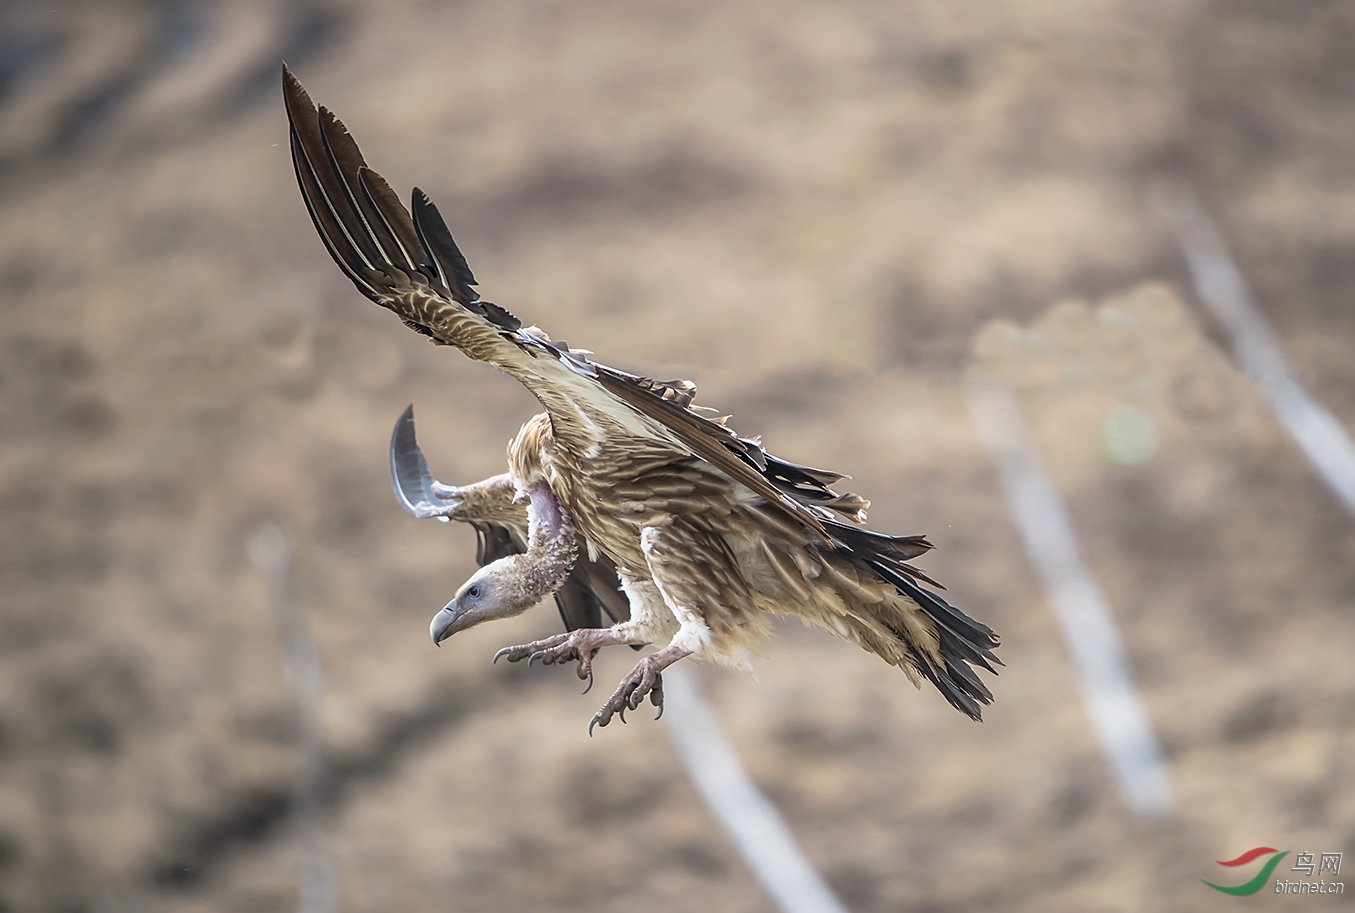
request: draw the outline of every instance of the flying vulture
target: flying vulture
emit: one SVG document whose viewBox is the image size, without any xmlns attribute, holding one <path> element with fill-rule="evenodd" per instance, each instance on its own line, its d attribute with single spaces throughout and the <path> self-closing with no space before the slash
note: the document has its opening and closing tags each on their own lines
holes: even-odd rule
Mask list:
<svg viewBox="0 0 1355 913">
<path fill-rule="evenodd" d="M 972 666 L 995 672 L 997 636 L 924 585 L 938 586 L 908 562 L 932 547 L 923 536 L 888 536 L 864 528 L 866 499 L 829 488 L 844 475 L 786 462 L 766 452 L 757 439 L 741 438 L 710 410 L 693 404 L 696 386 L 687 380 L 658 381 L 605 366 L 478 295 L 474 276 L 433 202 L 417 187 L 407 211 L 384 178 L 369 168 L 345 126 L 326 107 L 317 108 L 296 78 L 284 67 L 284 91 L 296 177 L 312 220 L 330 255 L 361 293 L 431 340 L 503 369 L 533 393 L 545 411 L 529 419 L 508 446 L 508 473 L 462 488 L 434 482 L 415 439 L 412 408 L 399 419 L 392 439 L 391 468 L 397 496 L 415 515 L 467 521 L 478 531 L 480 567 L 431 622 L 434 643 L 487 620 L 516 616 L 553 593 L 568 632 L 499 652 L 510 661 L 577 662 L 578 677 L 591 681 L 591 661 L 600 646 L 656 644 L 660 649 L 641 658 L 589 724 L 602 726 L 647 698 L 662 713 L 662 670 L 688 656 L 730 667 L 747 667 L 750 647 L 767 633 L 773 614 L 794 616 L 845 638 L 900 668 L 916 686 L 925 678 L 956 708 L 977 721 L 992 696 Z"/>
</svg>

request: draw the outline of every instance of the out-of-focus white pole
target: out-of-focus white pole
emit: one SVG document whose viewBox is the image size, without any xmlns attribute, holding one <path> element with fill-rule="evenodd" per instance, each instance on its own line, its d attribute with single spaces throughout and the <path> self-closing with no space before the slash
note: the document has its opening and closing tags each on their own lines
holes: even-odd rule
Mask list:
<svg viewBox="0 0 1355 913">
<path fill-rule="evenodd" d="M 1153 194 L 1186 258 L 1197 295 L 1228 333 L 1243 369 L 1265 396 L 1278 418 L 1329 487 L 1350 511 L 1355 514 L 1355 444 L 1331 412 L 1313 399 L 1294 375 L 1274 334 L 1252 301 L 1241 273 L 1230 256 L 1223 238 L 1189 186 L 1179 181 L 1164 181 L 1155 186 Z"/>
<path fill-rule="evenodd" d="M 1078 672 L 1083 703 L 1099 743 L 1121 785 L 1129 806 L 1138 813 L 1167 812 L 1172 802 L 1169 772 L 1148 716 L 1131 680 L 1119 632 L 1100 588 L 1081 561 L 1071 523 L 1059 493 L 1051 481 L 1036 448 L 1025 429 L 1015 398 L 1006 386 L 995 381 L 973 381 L 966 387 L 971 413 L 998 468 L 1008 504 L 1035 567 L 1044 582 Z"/>
<path fill-rule="evenodd" d="M 663 672 L 667 729 L 693 781 L 709 808 L 729 833 L 757 878 L 785 913 L 846 913 L 845 909 L 802 852 L 777 810 L 752 782 L 734 748 L 728 743 L 689 670 L 673 665 Z"/>
<path fill-rule="evenodd" d="M 250 559 L 268 579 L 278 637 L 288 686 L 292 697 L 298 733 L 298 764 L 295 789 L 296 817 L 301 843 L 298 913 L 337 913 L 339 906 L 337 872 L 324 812 L 325 761 L 320 716 L 323 685 L 320 661 L 304 613 L 294 594 L 293 557 L 290 539 L 277 523 L 267 519 L 254 530 L 247 543 Z"/>
</svg>

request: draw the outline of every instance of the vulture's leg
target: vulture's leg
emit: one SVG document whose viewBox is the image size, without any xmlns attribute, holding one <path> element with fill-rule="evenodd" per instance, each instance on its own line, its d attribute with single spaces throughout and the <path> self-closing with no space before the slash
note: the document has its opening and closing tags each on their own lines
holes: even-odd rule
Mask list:
<svg viewBox="0 0 1355 913">
<path fill-rule="evenodd" d="M 576 671 L 580 679 L 589 681 L 589 691 L 592 685 L 591 661 L 600 647 L 614 645 L 630 645 L 636 647 L 668 641 L 677 630 L 677 624 L 664 602 L 659 591 L 649 578 L 636 579 L 623 572 L 617 572 L 629 606 L 629 618 L 608 628 L 583 628 L 519 646 L 505 648 L 496 654 L 495 659 L 506 658 L 513 663 L 526 658 L 530 663 L 539 659 L 544 664 L 553 664 L 577 660 L 579 665 Z"/>
<path fill-rule="evenodd" d="M 737 590 L 741 577 L 726 570 L 734 560 L 723 540 L 688 520 L 674 518 L 664 526 L 646 527 L 641 532 L 641 544 L 651 577 L 647 588 L 662 601 L 669 624 L 677 626 L 667 646 L 641 660 L 594 717 L 590 725 L 607 726 L 613 715 L 620 714 L 624 723 L 624 710 L 636 710 L 647 695 L 662 716 L 663 706 L 662 670 L 683 658 L 710 649 L 713 635 L 705 620 L 704 609 L 719 610 L 718 601 L 734 602 L 742 593 Z"/>
<path fill-rule="evenodd" d="M 692 651 L 672 644 L 641 659 L 603 706 L 594 716 L 589 726 L 590 736 L 595 725 L 606 727 L 615 714 L 620 714 L 623 722 L 625 709 L 636 710 L 647 695 L 658 711 L 656 719 L 663 714 L 663 700 L 662 671 L 679 660 L 690 655 Z"/>
<path fill-rule="evenodd" d="M 580 680 L 587 680 L 590 684 L 584 693 L 592 688 L 592 675 L 591 662 L 601 647 L 621 644 L 642 645 L 633 640 L 620 638 L 612 628 L 582 628 L 566 633 L 556 635 L 526 644 L 502 648 L 495 654 L 493 662 L 505 657 L 509 662 L 517 662 L 527 658 L 529 665 L 539 660 L 545 665 L 550 665 L 578 661 L 576 672 Z"/>
</svg>

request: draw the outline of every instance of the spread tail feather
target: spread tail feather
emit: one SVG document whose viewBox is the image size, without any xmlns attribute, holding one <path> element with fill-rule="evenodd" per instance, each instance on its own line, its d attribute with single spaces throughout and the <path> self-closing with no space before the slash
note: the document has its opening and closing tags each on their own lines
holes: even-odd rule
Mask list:
<svg viewBox="0 0 1355 913">
<path fill-rule="evenodd" d="M 1002 665 L 993 652 L 1000 642 L 992 630 L 951 606 L 941 597 L 903 576 L 897 576 L 893 581 L 903 594 L 914 600 L 926 615 L 935 623 L 939 642 L 940 664 L 913 645 L 909 644 L 909 652 L 918 669 L 941 693 L 951 705 L 976 721 L 982 721 L 981 705 L 991 704 L 993 695 L 977 676 L 971 664 L 980 666 L 996 674 L 993 664 Z"/>
<path fill-rule="evenodd" d="M 854 528 L 829 525 L 836 539 L 880 578 L 913 602 L 934 625 L 937 638 L 937 650 L 925 649 L 900 626 L 889 625 L 891 631 L 904 644 L 906 653 L 914 668 L 937 688 L 950 704 L 976 721 L 982 720 L 981 705 L 990 704 L 994 696 L 974 672 L 975 665 L 996 674 L 995 665 L 1003 665 L 994 652 L 1001 642 L 992 629 L 967 615 L 921 584 L 934 582 L 903 560 L 931 547 L 922 537 L 891 537 Z"/>
</svg>

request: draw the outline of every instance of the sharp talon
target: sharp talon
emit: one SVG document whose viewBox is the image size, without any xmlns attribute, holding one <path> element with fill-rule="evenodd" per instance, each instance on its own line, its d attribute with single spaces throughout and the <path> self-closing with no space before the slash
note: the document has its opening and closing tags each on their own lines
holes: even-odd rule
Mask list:
<svg viewBox="0 0 1355 913">
<path fill-rule="evenodd" d="M 599 720 L 598 715 L 595 715 L 590 722 L 588 729 L 588 733 L 590 738 L 593 736 L 593 729 L 597 724 Z"/>
<path fill-rule="evenodd" d="M 531 668 L 535 661 L 542 655 L 544 651 L 536 651 L 529 656 L 528 663 L 528 667 Z"/>
<path fill-rule="evenodd" d="M 664 711 L 664 705 L 660 704 L 658 708 L 658 712 L 654 718 L 657 722 L 663 715 Z"/>
<path fill-rule="evenodd" d="M 511 647 L 506 647 L 497 651 L 492 660 L 492 664 L 496 664 L 499 659 L 505 655 L 512 652 L 513 648 Z"/>
<path fill-rule="evenodd" d="M 626 701 L 629 708 L 633 711 L 638 707 L 641 697 L 637 691 L 632 693 Z"/>
<path fill-rule="evenodd" d="M 582 694 L 586 695 L 591 689 L 593 687 L 594 681 L 593 675 L 590 672 L 587 679 L 588 683 Z"/>
<path fill-rule="evenodd" d="M 625 717 L 625 712 L 626 708 L 623 701 L 623 705 L 617 712 L 618 717 L 619 715 L 620 720 L 623 724 L 627 724 L 627 721 Z"/>
</svg>

